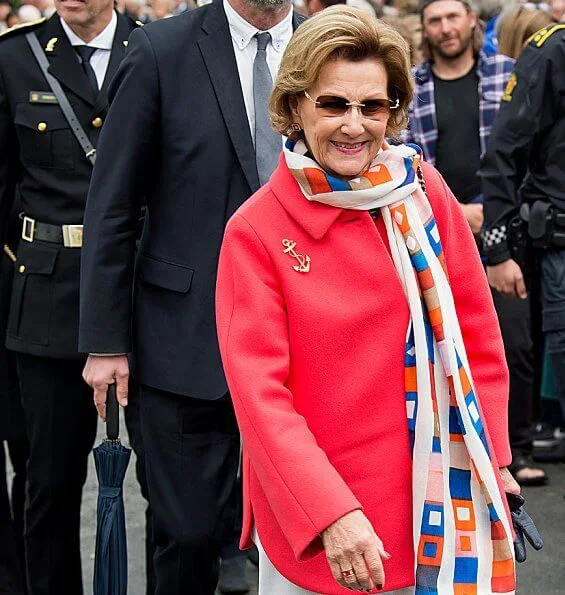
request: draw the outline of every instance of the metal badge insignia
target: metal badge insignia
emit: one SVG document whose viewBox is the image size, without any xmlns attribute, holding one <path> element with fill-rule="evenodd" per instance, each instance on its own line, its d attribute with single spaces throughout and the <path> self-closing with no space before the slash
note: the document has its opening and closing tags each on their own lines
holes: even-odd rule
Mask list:
<svg viewBox="0 0 565 595">
<path fill-rule="evenodd" d="M 123 43 L 124 47 L 127 47 L 128 44 L 128 40 L 125 40 L 121 43 Z"/>
<path fill-rule="evenodd" d="M 55 95 L 52 93 L 41 91 L 29 91 L 29 103 L 50 104 L 58 104 L 58 101 Z"/>
<path fill-rule="evenodd" d="M 298 261 L 299 264 L 293 266 L 293 269 L 298 272 L 308 273 L 310 270 L 310 266 L 311 260 L 309 256 L 296 253 L 295 248 L 297 243 L 292 240 L 287 239 L 283 239 L 282 243 L 285 248 L 284 253 L 287 254 Z"/>
<path fill-rule="evenodd" d="M 55 44 L 58 42 L 58 38 L 56 37 L 50 39 L 49 40 L 46 45 L 45 50 L 45 52 L 53 52 L 55 48 Z"/>
</svg>

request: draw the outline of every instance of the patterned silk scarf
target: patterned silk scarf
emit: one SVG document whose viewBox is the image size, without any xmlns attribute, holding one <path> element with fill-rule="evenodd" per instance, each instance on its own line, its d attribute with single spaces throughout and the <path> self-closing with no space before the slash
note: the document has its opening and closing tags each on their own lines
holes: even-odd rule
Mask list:
<svg viewBox="0 0 565 595">
<path fill-rule="evenodd" d="M 413 465 L 413 528 L 416 557 L 416 595 L 485 595 L 515 592 L 515 566 L 511 531 L 497 480 L 499 472 L 492 462 L 481 411 L 475 392 L 447 273 L 442 244 L 430 204 L 418 178 L 421 150 L 413 145 L 390 146 L 386 143 L 366 173 L 356 179 L 345 181 L 331 176 L 309 157 L 303 141 L 295 142 L 288 140 L 285 151 L 286 162 L 307 199 L 345 209 L 368 210 L 379 208 L 385 224 L 394 262 L 406 294 L 411 316 L 404 355 L 406 404 Z"/>
</svg>

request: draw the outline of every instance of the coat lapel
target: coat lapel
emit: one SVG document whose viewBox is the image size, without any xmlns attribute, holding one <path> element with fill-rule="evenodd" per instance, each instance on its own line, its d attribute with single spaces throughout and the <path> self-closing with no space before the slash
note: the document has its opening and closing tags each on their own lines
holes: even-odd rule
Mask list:
<svg viewBox="0 0 565 595">
<path fill-rule="evenodd" d="M 198 43 L 220 106 L 228 130 L 237 155 L 252 192 L 256 191 L 259 187 L 259 182 L 253 144 L 239 77 L 234 75 L 226 75 L 226 73 L 237 73 L 238 71 L 227 19 L 221 2 L 215 2 L 210 8 L 202 27 L 208 36 L 202 39 Z M 293 29 L 295 30 L 306 18 L 295 12 L 293 16 Z"/>
<path fill-rule="evenodd" d="M 113 78 L 116 73 L 121 62 L 125 56 L 127 43 L 129 36 L 132 31 L 132 24 L 127 18 L 118 13 L 118 17 L 116 31 L 114 36 L 110 58 L 102 87 L 95 102 L 95 112 L 98 113 L 107 108 L 108 101 L 107 96 L 108 88 Z"/>
<path fill-rule="evenodd" d="M 259 187 L 259 182 L 255 159 L 254 148 L 239 78 L 238 71 L 228 24 L 221 2 L 216 2 L 210 6 L 207 17 L 201 28 L 209 35 L 198 41 L 199 47 L 218 100 L 223 117 L 240 163 L 250 188 L 254 193 Z"/>
<path fill-rule="evenodd" d="M 64 86 L 89 104 L 94 105 L 96 98 L 81 67 L 75 51 L 73 49 L 61 25 L 59 16 L 55 13 L 38 33 L 38 38 L 50 63 L 48 71 Z"/>
</svg>

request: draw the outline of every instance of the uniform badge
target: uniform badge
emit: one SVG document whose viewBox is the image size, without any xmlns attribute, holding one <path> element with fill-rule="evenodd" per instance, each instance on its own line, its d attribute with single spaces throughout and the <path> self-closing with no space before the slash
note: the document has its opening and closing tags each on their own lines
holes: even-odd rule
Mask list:
<svg viewBox="0 0 565 595">
<path fill-rule="evenodd" d="M 310 270 L 310 266 L 311 260 L 309 256 L 296 253 L 295 248 L 297 243 L 292 240 L 287 239 L 283 239 L 282 243 L 285 248 L 283 253 L 287 254 L 298 261 L 298 264 L 293 266 L 293 269 L 298 272 L 308 273 Z"/>
<path fill-rule="evenodd" d="M 123 43 L 124 47 L 127 47 L 128 44 L 128 40 L 125 40 L 121 43 Z"/>
<path fill-rule="evenodd" d="M 512 73 L 509 79 L 502 97 L 502 101 L 510 102 L 512 99 L 512 95 L 518 83 L 516 74 Z"/>
<path fill-rule="evenodd" d="M 49 39 L 45 47 L 45 52 L 54 52 L 55 46 L 55 45 L 58 41 L 58 37 L 54 37 L 54 38 Z"/>
<path fill-rule="evenodd" d="M 41 91 L 29 91 L 29 103 L 50 104 L 58 104 L 58 101 L 56 97 L 53 93 Z"/>
</svg>

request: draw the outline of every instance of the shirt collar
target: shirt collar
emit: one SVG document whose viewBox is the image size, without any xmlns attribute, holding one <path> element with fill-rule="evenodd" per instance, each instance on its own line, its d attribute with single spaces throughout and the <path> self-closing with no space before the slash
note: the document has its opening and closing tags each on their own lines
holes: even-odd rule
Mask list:
<svg viewBox="0 0 565 595">
<path fill-rule="evenodd" d="M 227 18 L 232 38 L 241 50 L 245 49 L 259 30 L 241 17 L 230 4 L 228 0 L 223 0 L 223 5 Z M 294 11 L 290 10 L 285 18 L 275 26 L 268 30 L 271 35 L 273 48 L 278 52 L 282 52 L 285 48 L 293 33 L 292 19 Z"/>
<path fill-rule="evenodd" d="M 110 22 L 101 33 L 88 43 L 86 43 L 77 35 L 72 30 L 66 22 L 61 18 L 61 24 L 72 46 L 85 45 L 99 49 L 106 50 L 111 50 L 117 26 L 117 16 L 115 11 L 112 11 L 112 16 Z"/>
</svg>

